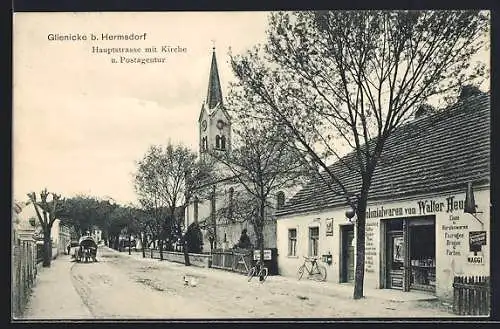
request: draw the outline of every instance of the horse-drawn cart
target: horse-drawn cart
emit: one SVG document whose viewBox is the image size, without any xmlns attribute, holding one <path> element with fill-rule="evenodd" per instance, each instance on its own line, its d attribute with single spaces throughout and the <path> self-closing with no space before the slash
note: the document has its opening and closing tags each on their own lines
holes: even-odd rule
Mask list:
<svg viewBox="0 0 500 329">
<path fill-rule="evenodd" d="M 95 262 L 97 261 L 96 257 L 97 253 L 97 244 L 93 238 L 89 236 L 85 236 L 79 239 L 79 247 L 76 251 L 75 254 L 75 258 L 77 262 L 81 262 L 83 261 L 87 263 L 87 262 L 91 261 Z"/>
</svg>

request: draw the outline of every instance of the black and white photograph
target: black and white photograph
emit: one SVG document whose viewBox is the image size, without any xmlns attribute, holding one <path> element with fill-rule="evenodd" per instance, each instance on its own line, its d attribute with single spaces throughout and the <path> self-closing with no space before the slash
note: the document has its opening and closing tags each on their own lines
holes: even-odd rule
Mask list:
<svg viewBox="0 0 500 329">
<path fill-rule="evenodd" d="M 12 22 L 12 142 L 11 321 L 192 320 L 264 320 L 448 319 L 491 316 L 491 161 L 490 57 L 491 12 L 487 10 L 306 10 L 290 11 L 14 12 Z"/>
</svg>

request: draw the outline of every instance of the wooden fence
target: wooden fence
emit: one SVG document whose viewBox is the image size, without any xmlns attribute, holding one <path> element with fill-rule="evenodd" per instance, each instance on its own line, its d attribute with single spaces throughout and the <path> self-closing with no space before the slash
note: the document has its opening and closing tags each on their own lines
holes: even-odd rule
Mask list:
<svg viewBox="0 0 500 329">
<path fill-rule="evenodd" d="M 490 311 L 490 278 L 485 276 L 456 276 L 453 283 L 454 293 L 453 312 L 458 315 L 489 315 Z"/>
<path fill-rule="evenodd" d="M 252 267 L 252 253 L 250 250 L 249 252 L 228 250 L 212 250 L 212 263 L 211 267 L 221 269 L 232 271 L 240 273 L 247 274 L 249 269 Z"/>
<path fill-rule="evenodd" d="M 203 267 L 209 267 L 209 261 L 211 257 L 210 254 L 201 254 L 189 253 L 190 264 L 194 266 Z M 179 263 L 185 264 L 184 252 L 163 251 L 163 259 L 167 261 Z M 158 249 L 145 249 L 145 254 L 146 258 L 160 259 L 160 253 Z M 128 248 L 124 248 L 123 252 L 128 252 Z M 137 250 L 137 253 L 142 253 L 142 250 Z"/>
<path fill-rule="evenodd" d="M 15 245 L 13 245 L 12 274 L 12 288 L 11 295 L 12 297 L 11 302 L 13 315 L 17 317 L 22 314 L 30 296 L 31 290 L 35 283 L 35 278 L 37 273 L 36 258 L 36 245 L 33 239 L 17 239 Z"/>
<path fill-rule="evenodd" d="M 43 262 L 43 254 L 44 248 L 43 244 L 36 244 L 36 263 L 38 264 L 42 262 Z"/>
</svg>

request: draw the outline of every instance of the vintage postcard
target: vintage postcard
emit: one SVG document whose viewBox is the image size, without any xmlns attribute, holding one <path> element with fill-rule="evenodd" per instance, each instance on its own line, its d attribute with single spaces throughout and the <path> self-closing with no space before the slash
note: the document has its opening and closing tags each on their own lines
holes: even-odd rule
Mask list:
<svg viewBox="0 0 500 329">
<path fill-rule="evenodd" d="M 486 11 L 350 11 L 252 12 L 17 12 L 13 14 L 13 108 L 12 319 L 16 320 L 113 320 L 152 319 L 166 321 L 193 319 L 237 320 L 258 319 L 269 320 L 391 318 L 411 319 L 485 317 L 490 315 L 491 214 L 490 209 L 490 12 Z"/>
</svg>

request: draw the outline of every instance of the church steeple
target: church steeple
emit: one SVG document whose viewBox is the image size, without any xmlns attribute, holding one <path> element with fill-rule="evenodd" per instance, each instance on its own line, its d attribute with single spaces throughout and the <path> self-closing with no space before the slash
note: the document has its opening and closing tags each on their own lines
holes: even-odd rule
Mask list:
<svg viewBox="0 0 500 329">
<path fill-rule="evenodd" d="M 209 76 L 208 89 L 206 103 L 209 109 L 213 109 L 219 102 L 222 106 L 222 94 L 217 65 L 215 50 L 215 46 L 214 45 L 213 50 L 210 72 Z"/>
<path fill-rule="evenodd" d="M 216 152 L 230 152 L 231 148 L 231 119 L 229 114 L 223 104 L 222 91 L 219 76 L 215 51 L 214 46 L 212 56 L 206 101 L 203 103 L 198 120 L 199 132 L 199 147 L 200 155 L 204 156 Z"/>
</svg>

